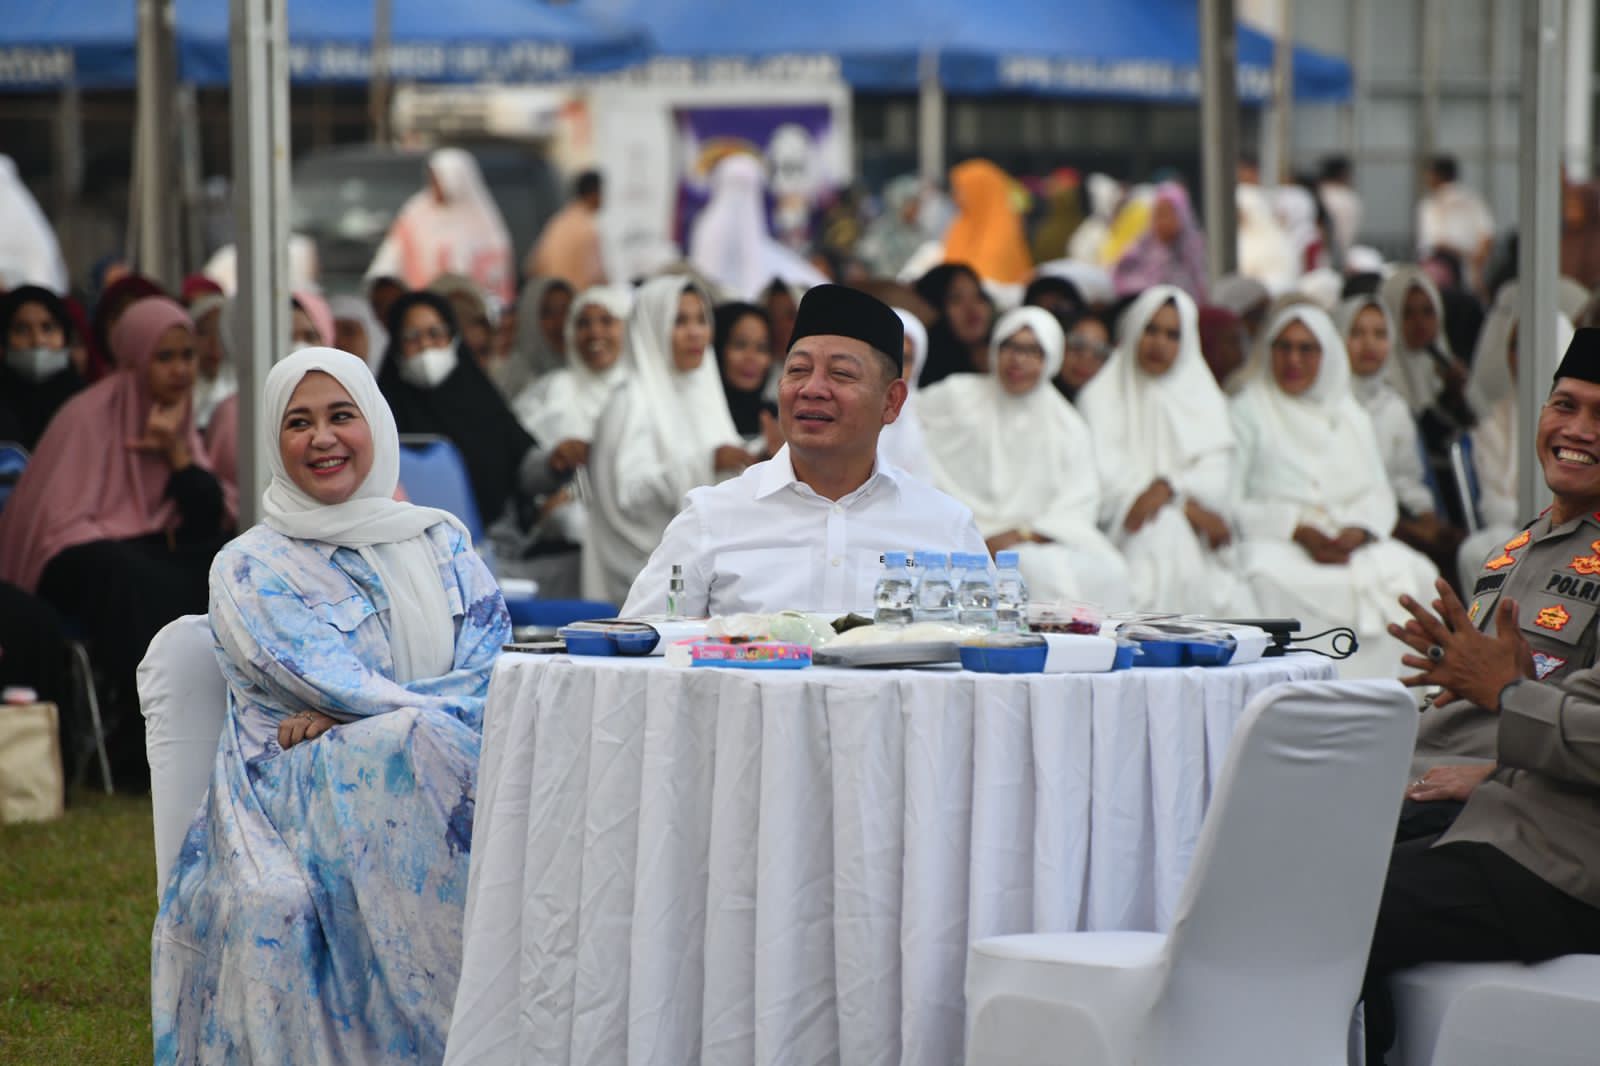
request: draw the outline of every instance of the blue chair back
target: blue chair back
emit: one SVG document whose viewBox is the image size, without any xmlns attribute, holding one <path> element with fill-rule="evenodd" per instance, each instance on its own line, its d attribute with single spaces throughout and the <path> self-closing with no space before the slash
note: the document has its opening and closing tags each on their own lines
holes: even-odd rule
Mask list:
<svg viewBox="0 0 1600 1066">
<path fill-rule="evenodd" d="M 20 443 L 9 441 L 0 442 L 0 511 L 4 508 L 29 461 L 29 452 Z"/>
<path fill-rule="evenodd" d="M 470 533 L 474 544 L 483 544 L 484 527 L 463 458 L 457 448 L 446 438 L 430 435 L 401 434 L 400 481 L 407 496 L 413 503 L 446 511 L 460 520 Z"/>
</svg>

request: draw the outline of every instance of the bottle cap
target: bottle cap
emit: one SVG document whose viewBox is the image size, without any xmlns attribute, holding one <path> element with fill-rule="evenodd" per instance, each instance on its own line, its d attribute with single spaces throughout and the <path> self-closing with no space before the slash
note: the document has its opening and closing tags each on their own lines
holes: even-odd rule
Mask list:
<svg viewBox="0 0 1600 1066">
<path fill-rule="evenodd" d="M 905 567 L 907 562 L 907 556 L 905 552 L 897 551 L 890 551 L 883 554 L 884 564 L 887 568 L 896 569 Z"/>
<path fill-rule="evenodd" d="M 1001 568 L 1015 568 L 1018 564 L 1018 553 L 1014 551 L 1002 551 L 995 554 L 996 565 Z"/>
<path fill-rule="evenodd" d="M 915 553 L 916 564 L 920 567 L 930 567 L 935 566 L 948 567 L 948 557 L 943 553 L 926 550 L 920 550 Z"/>
</svg>

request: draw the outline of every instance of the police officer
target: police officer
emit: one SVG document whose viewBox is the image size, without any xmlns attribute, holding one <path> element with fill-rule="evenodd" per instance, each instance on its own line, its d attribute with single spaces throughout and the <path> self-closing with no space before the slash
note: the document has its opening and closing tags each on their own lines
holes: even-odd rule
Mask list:
<svg viewBox="0 0 1600 1066">
<path fill-rule="evenodd" d="M 1536 961 L 1570 953 L 1600 953 L 1600 669 L 1594 666 L 1595 579 L 1600 571 L 1600 329 L 1579 329 L 1563 360 L 1536 429 L 1536 453 L 1554 500 L 1549 510 L 1487 561 L 1465 605 L 1441 580 L 1435 611 L 1402 597 L 1413 620 L 1389 630 L 1413 651 L 1401 661 L 1419 672 L 1405 683 L 1440 687 L 1439 706 L 1424 712 L 1433 738 L 1454 720 L 1456 743 L 1471 743 L 1494 762 L 1449 786 L 1465 803 L 1447 832 L 1395 845 L 1368 962 L 1366 989 L 1368 1062 L 1381 1063 L 1395 1031 L 1385 979 L 1389 973 L 1426 961 Z M 1411 787 L 1414 798 L 1424 796 L 1435 770 Z"/>
</svg>

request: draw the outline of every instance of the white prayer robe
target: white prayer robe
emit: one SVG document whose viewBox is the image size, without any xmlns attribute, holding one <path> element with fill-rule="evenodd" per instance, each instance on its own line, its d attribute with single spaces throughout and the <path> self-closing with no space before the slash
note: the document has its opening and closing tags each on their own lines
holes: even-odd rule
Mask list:
<svg viewBox="0 0 1600 1066">
<path fill-rule="evenodd" d="M 881 460 L 863 486 L 835 502 L 819 495 L 797 477 L 786 445 L 772 460 L 753 465 L 735 479 L 689 491 L 681 512 L 674 518 L 626 598 L 623 617 L 665 613 L 672 565 L 682 565 L 684 585 L 678 610 L 688 617 L 797 610 L 842 614 L 854 611 L 871 615 L 883 552 L 920 549 L 988 554 L 969 510 L 958 501 Z"/>
<path fill-rule="evenodd" d="M 1023 307 L 1002 315 L 992 335 L 989 374 L 955 374 L 924 390 L 921 401 L 935 475 L 934 484 L 971 508 L 984 538 L 1027 528 L 1049 540 L 1016 544 L 1019 568 L 1034 600 L 1085 599 L 1117 612 L 1132 608 L 1132 588 L 1127 562 L 1098 527 L 1101 493 L 1092 437 L 1080 413 L 1058 393 L 1052 382 L 1061 365 L 1066 337 L 1054 316 L 1039 307 Z M 1008 395 L 998 377 L 1001 344 L 1024 328 L 1031 330 L 1046 354 L 1037 385 L 1025 396 Z"/>
<path fill-rule="evenodd" d="M 583 480 L 588 506 L 588 529 L 582 557 L 583 596 L 616 604 L 625 596 L 690 489 L 715 481 L 714 453 L 721 445 L 743 446 L 726 404 L 716 360 L 709 346 L 696 369 L 683 374 L 674 368 L 670 340 L 680 296 L 688 290 L 701 296 L 709 323 L 713 304 L 699 284 L 681 276 L 654 279 L 639 290 L 629 323 L 623 359 L 627 368 L 626 380 L 612 393 L 597 423 Z"/>
<path fill-rule="evenodd" d="M 1081 392 L 1078 405 L 1093 435 L 1102 493 L 1101 522 L 1128 563 L 1135 610 L 1183 612 L 1223 617 L 1255 614 L 1254 600 L 1238 576 L 1233 548 L 1213 550 L 1195 532 L 1183 512 L 1187 498 L 1229 519 L 1233 513 L 1235 449 L 1225 400 L 1201 354 L 1195 305 L 1188 295 L 1171 286 L 1156 286 L 1142 294 L 1124 314 L 1121 342 L 1105 366 Z M 1179 355 L 1164 375 L 1153 379 L 1137 367 L 1137 346 L 1147 324 L 1168 301 L 1178 308 L 1181 334 Z M 1125 518 L 1138 497 L 1158 479 L 1165 479 L 1176 495 L 1135 533 L 1125 531 Z"/>
<path fill-rule="evenodd" d="M 1236 495 L 1244 571 L 1264 615 L 1299 618 L 1306 636 L 1338 625 L 1354 628 L 1362 651 L 1341 667 L 1341 676 L 1395 677 L 1403 647 L 1386 634 L 1386 624 L 1406 620 L 1397 598 L 1405 592 L 1425 603 L 1432 599 L 1437 570 L 1425 557 L 1390 537 L 1399 513 L 1369 418 L 1351 393 L 1348 356 L 1330 319 L 1318 309 L 1301 304 L 1282 311 L 1266 333 L 1268 343 L 1295 320 L 1309 328 L 1323 348 L 1319 379 L 1301 397 L 1286 396 L 1273 378 L 1264 345 L 1246 388 L 1232 401 L 1231 412 L 1240 450 Z M 1364 529 L 1375 537 L 1341 565 L 1318 564 L 1292 537 L 1303 524 L 1332 537 L 1350 526 Z"/>
</svg>

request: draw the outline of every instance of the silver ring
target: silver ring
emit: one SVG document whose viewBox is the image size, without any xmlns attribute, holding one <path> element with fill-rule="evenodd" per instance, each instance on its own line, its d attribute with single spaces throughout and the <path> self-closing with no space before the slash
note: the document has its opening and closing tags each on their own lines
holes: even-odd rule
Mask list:
<svg viewBox="0 0 1600 1066">
<path fill-rule="evenodd" d="M 1445 654 L 1445 650 L 1441 645 L 1433 644 L 1428 648 L 1426 653 L 1428 658 L 1435 663 L 1441 662 Z"/>
</svg>

